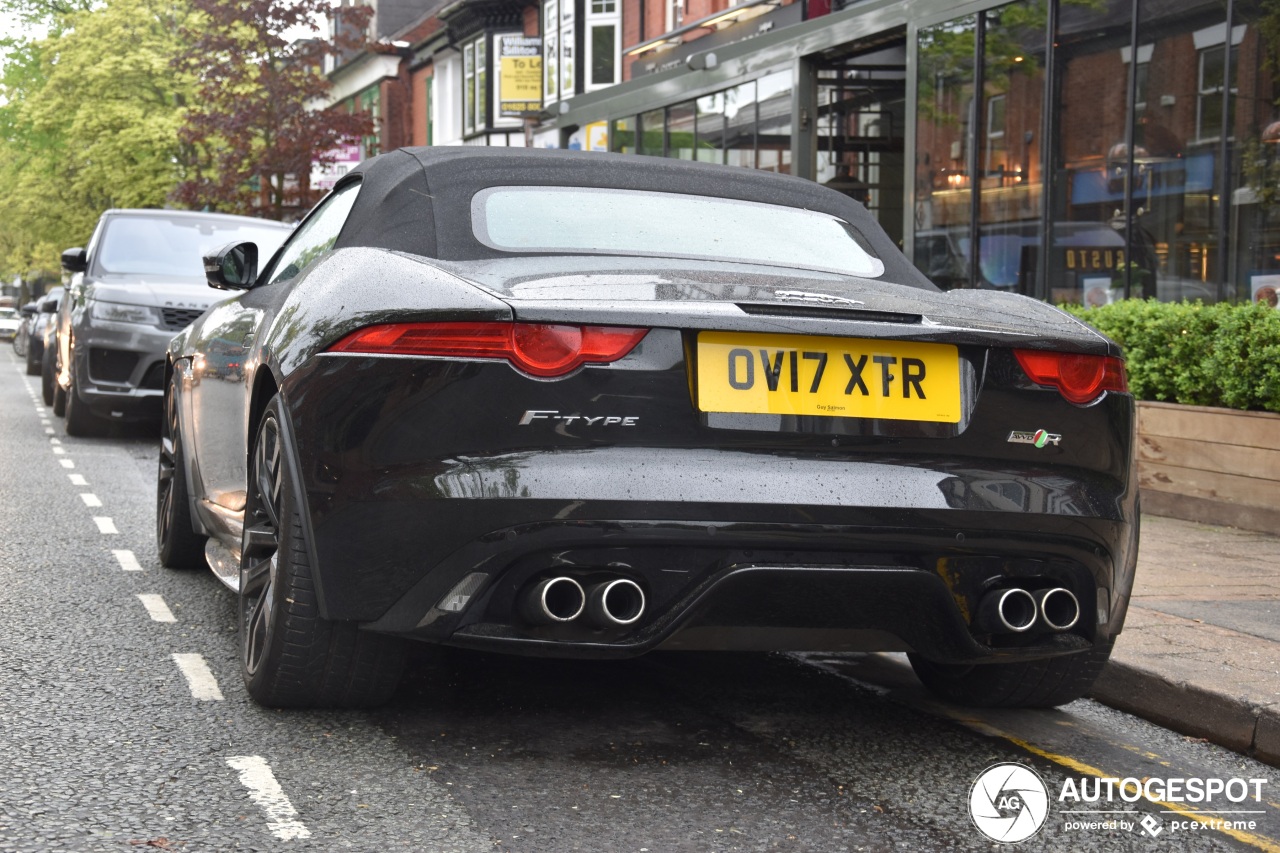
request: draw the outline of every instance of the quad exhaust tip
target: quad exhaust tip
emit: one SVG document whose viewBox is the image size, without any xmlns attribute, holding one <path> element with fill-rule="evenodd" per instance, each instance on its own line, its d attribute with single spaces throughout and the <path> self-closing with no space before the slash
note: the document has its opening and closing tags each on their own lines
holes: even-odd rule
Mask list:
<svg viewBox="0 0 1280 853">
<path fill-rule="evenodd" d="M 1078 598 L 1069 590 L 1059 587 L 1038 591 L 1034 593 L 1040 618 L 1045 626 L 1055 631 L 1065 631 L 1075 626 L 1079 620 L 1081 613 Z"/>
<path fill-rule="evenodd" d="M 646 603 L 643 591 L 637 583 L 628 579 L 617 579 L 592 586 L 588 594 L 587 613 L 589 620 L 599 627 L 607 628 L 631 625 L 640 619 L 645 609 Z"/>
<path fill-rule="evenodd" d="M 560 624 L 570 622 L 577 618 L 583 613 L 586 603 L 586 595 L 581 584 L 566 575 L 541 580 L 531 588 L 522 600 L 520 608 L 522 616 L 528 621 L 535 624 Z"/>
<path fill-rule="evenodd" d="M 566 576 L 556 576 L 538 581 L 521 596 L 518 608 L 521 616 L 529 623 L 540 625 L 564 624 L 575 621 L 585 613 L 587 620 L 596 627 L 605 629 L 629 626 L 640 620 L 646 608 L 645 594 L 639 584 L 627 578 L 617 578 L 594 584 L 585 590 L 576 579 Z"/>
<path fill-rule="evenodd" d="M 1019 587 L 991 592 L 983 598 L 979 606 L 978 623 L 988 633 L 1020 633 L 1030 630 L 1036 623 L 1039 610 L 1036 599 L 1030 592 Z"/>
<path fill-rule="evenodd" d="M 1067 588 L 1055 587 L 1030 591 L 1017 587 L 990 592 L 981 600 L 976 621 L 979 627 L 989 633 L 1022 633 L 1038 627 L 1053 632 L 1064 632 L 1075 626 L 1081 617 L 1080 605 L 1076 596 Z"/>
</svg>

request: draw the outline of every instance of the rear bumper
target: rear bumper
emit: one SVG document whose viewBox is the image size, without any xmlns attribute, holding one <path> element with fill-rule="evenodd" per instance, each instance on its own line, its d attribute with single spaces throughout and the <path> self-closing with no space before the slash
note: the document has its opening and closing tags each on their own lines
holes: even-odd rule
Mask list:
<svg viewBox="0 0 1280 853">
<path fill-rule="evenodd" d="M 963 661 L 1066 653 L 1113 641 L 1123 621 L 1137 554 L 1131 502 L 1092 483 L 1003 471 L 1001 497 L 1018 490 L 1029 499 L 1023 511 L 994 510 L 984 488 L 993 472 L 976 475 L 955 462 L 922 468 L 854 460 L 791 460 L 727 451 L 603 448 L 543 454 L 511 454 L 498 459 L 443 460 L 429 469 L 375 476 L 356 494 L 327 495 L 322 480 L 307 484 L 319 585 L 328 617 L 366 622 L 370 629 L 456 645 L 541 655 L 624 658 L 658 648 L 762 648 L 796 650 L 911 650 L 936 660 Z M 519 596 L 538 580 L 552 575 L 576 577 L 585 587 L 601 576 L 630 578 L 642 587 L 649 605 L 634 630 L 603 632 L 582 625 L 534 627 L 519 617 Z M 985 592 L 1013 584 L 1033 589 L 1064 586 L 1077 596 L 1084 617 L 1072 633 L 986 637 L 969 625 Z M 454 611 L 458 589 L 471 578 L 466 605 Z M 1108 507 L 1108 517 L 1079 514 L 1078 507 Z M 761 503 L 766 495 L 786 496 L 787 504 Z M 318 470 L 304 458 L 300 470 Z"/>
<path fill-rule="evenodd" d="M 447 644 L 535 655 L 609 658 L 634 656 L 657 648 L 864 651 L 916 651 L 931 659 L 954 662 L 1039 657 L 1074 652 L 1113 641 L 1124 618 L 1119 598 L 1126 597 L 1132 573 L 1115 572 L 1114 561 L 1131 559 L 1129 552 L 1108 553 L 1097 542 L 1121 537 L 1123 525 L 1101 525 L 1093 537 L 1041 534 L 1023 537 L 962 525 L 971 532 L 960 547 L 956 528 L 929 527 L 921 526 L 804 525 L 710 522 L 638 521 L 550 522 L 494 531 L 436 566 L 368 628 Z M 585 586 L 601 574 L 631 578 L 644 588 L 650 607 L 635 631 L 601 631 L 585 626 L 529 626 L 518 615 L 519 596 L 537 579 L 552 575 L 576 576 Z M 987 636 L 969 625 L 984 592 L 999 585 L 1064 586 L 1078 595 L 1084 617 L 1071 633 Z M 460 612 L 450 612 L 458 586 L 479 572 L 482 583 Z"/>
<path fill-rule="evenodd" d="M 439 643 L 548 656 L 627 657 L 658 648 L 907 649 L 940 661 L 976 661 L 1070 653 L 1113 642 L 1123 622 L 1136 561 L 1136 489 L 1132 489 L 1132 400 L 1116 396 L 1087 412 L 1065 411 L 1056 395 L 1026 395 L 1027 423 L 1052 423 L 1036 405 L 1090 438 L 1079 458 L 1100 461 L 1094 469 L 1065 465 L 1062 449 L 1012 446 L 1003 420 L 979 413 L 963 437 L 939 440 L 847 439 L 818 434 L 768 436 L 696 426 L 681 370 L 664 370 L 627 383 L 621 368 L 586 371 L 572 382 L 504 384 L 505 365 L 319 360 L 284 386 L 322 611 L 327 618 L 360 622 L 370 629 Z M 589 584 L 612 577 L 635 581 L 646 595 L 645 616 L 631 627 L 602 630 L 580 623 L 539 627 L 522 618 L 518 601 L 538 580 L 561 574 Z M 1012 586 L 1069 589 L 1080 602 L 1081 620 L 1069 631 L 990 636 L 973 626 L 979 602 L 990 590 Z M 604 414 L 641 414 L 636 431 L 614 435 L 536 423 L 524 431 L 519 413 L 533 409 L 575 412 L 570 397 L 590 400 Z"/>
</svg>

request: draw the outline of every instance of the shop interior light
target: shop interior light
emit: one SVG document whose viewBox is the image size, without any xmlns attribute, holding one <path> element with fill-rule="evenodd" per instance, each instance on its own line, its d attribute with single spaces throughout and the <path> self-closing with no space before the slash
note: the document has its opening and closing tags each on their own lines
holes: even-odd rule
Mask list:
<svg viewBox="0 0 1280 853">
<path fill-rule="evenodd" d="M 692 31 L 709 28 L 734 21 L 750 13 L 759 12 L 761 6 L 781 6 L 781 0 L 746 0 L 737 5 L 681 26 L 656 38 L 638 44 L 623 51 L 626 56 L 635 56 L 664 47 L 679 45 L 683 42 L 683 36 Z"/>
</svg>

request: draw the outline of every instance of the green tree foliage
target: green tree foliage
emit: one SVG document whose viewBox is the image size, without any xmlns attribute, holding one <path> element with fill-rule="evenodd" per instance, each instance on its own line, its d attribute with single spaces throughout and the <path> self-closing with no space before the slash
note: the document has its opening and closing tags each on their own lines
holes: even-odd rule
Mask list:
<svg viewBox="0 0 1280 853">
<path fill-rule="evenodd" d="M 307 185 L 313 163 L 340 144 L 357 142 L 372 130 L 369 117 L 340 110 L 317 112 L 310 106 L 326 99 L 330 85 L 321 70 L 325 53 L 353 48 L 351 43 L 330 44 L 316 39 L 288 41 L 284 33 L 306 25 L 331 9 L 328 0 L 192 0 L 198 11 L 184 32 L 188 47 L 174 66 L 199 77 L 198 88 L 180 134 L 191 166 L 174 195 L 183 205 L 240 213 L 261 211 L 277 220 L 292 212 L 303 211 L 316 200 Z M 344 17 L 356 19 L 350 31 L 362 34 L 369 9 L 343 7 Z"/>
<path fill-rule="evenodd" d="M 1126 300 L 1095 308 L 1067 307 L 1068 311 L 1123 346 L 1131 391 L 1140 399 L 1240 409 L 1280 412 L 1280 311 L 1262 304 L 1161 303 L 1154 300 Z"/>
<path fill-rule="evenodd" d="M 38 268 L 57 270 L 60 249 L 86 241 L 101 211 L 108 208 L 162 206 L 179 176 L 181 147 L 178 138 L 182 106 L 191 89 L 190 81 L 170 66 L 180 49 L 179 33 L 191 10 L 184 0 L 114 0 L 89 10 L 68 4 L 66 12 L 51 12 L 51 36 L 40 41 L 10 42 L 0 89 L 0 217 L 7 224 L 0 246 L 5 269 L 19 273 Z"/>
</svg>

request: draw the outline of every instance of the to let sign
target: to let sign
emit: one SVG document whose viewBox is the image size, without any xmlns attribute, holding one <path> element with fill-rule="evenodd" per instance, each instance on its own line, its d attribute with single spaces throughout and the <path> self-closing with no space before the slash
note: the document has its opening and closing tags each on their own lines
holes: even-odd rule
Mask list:
<svg viewBox="0 0 1280 853">
<path fill-rule="evenodd" d="M 542 108 L 541 94 L 542 74 L 541 62 L 542 38 L 519 35 L 504 35 L 499 37 L 499 111 L 502 116 L 536 115 Z"/>
</svg>

